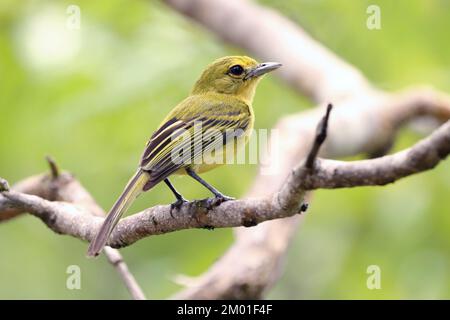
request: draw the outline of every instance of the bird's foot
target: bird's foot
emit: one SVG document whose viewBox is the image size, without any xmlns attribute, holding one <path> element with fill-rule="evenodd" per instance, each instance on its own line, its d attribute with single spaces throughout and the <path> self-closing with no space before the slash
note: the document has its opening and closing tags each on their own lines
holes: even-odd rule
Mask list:
<svg viewBox="0 0 450 320">
<path fill-rule="evenodd" d="M 189 201 L 185 199 L 183 197 L 179 198 L 174 202 L 170 205 L 171 213 L 173 209 L 180 210 L 181 206 L 185 203 L 189 202 Z"/>
<path fill-rule="evenodd" d="M 205 199 L 205 202 L 206 206 L 209 210 L 213 208 L 218 206 L 224 202 L 232 200 L 235 200 L 235 198 L 224 195 L 217 195 L 213 198 L 209 198 Z"/>
</svg>

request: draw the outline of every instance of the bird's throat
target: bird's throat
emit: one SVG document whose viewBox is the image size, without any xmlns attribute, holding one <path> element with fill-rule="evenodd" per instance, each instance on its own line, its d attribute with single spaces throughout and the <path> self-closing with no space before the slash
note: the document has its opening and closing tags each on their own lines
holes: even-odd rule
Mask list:
<svg viewBox="0 0 450 320">
<path fill-rule="evenodd" d="M 242 100 L 243 101 L 248 105 L 252 105 L 253 101 L 255 95 L 256 87 L 259 81 L 259 79 L 253 79 L 255 80 L 251 80 L 240 88 L 236 95 L 238 99 Z"/>
</svg>

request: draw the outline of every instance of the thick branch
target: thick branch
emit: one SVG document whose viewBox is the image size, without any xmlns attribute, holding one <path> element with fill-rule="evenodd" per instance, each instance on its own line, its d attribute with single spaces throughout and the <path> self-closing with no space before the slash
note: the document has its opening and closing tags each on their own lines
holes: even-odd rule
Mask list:
<svg viewBox="0 0 450 320">
<path fill-rule="evenodd" d="M 427 138 L 408 149 L 395 154 L 376 159 L 351 162 L 347 162 L 317 159 L 312 168 L 303 164 L 294 170 L 283 185 L 280 191 L 273 196 L 265 199 L 250 199 L 225 202 L 209 211 L 200 200 L 183 205 L 180 210 L 172 211 L 170 206 L 155 206 L 121 220 L 110 238 L 109 245 L 117 248 L 127 246 L 142 238 L 184 229 L 210 227 L 218 228 L 242 226 L 253 226 L 264 221 L 292 216 L 300 212 L 300 206 L 307 191 L 320 188 L 336 188 L 373 185 L 383 185 L 415 173 L 424 171 L 434 167 L 450 153 L 450 120 Z M 92 240 L 102 222 L 102 218 L 94 217 L 87 209 L 62 202 L 51 202 L 36 196 L 10 191 L 4 191 L 2 204 L 27 211 L 38 217 L 54 231 L 58 233 L 71 235 L 84 240 Z"/>
</svg>

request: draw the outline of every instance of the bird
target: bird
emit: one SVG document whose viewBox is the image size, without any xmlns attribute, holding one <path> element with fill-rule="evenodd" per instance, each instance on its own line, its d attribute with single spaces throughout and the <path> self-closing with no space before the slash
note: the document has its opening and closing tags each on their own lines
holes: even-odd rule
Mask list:
<svg viewBox="0 0 450 320">
<path fill-rule="evenodd" d="M 119 220 L 139 195 L 163 181 L 175 196 L 176 201 L 171 204 L 171 209 L 178 209 L 187 201 L 176 189 L 169 180 L 169 176 L 176 174 L 188 175 L 208 189 L 214 196 L 211 203 L 218 205 L 233 198 L 223 194 L 198 175 L 224 164 L 223 158 L 229 156 L 227 147 L 233 146 L 232 156 L 247 143 L 253 130 L 254 120 L 254 113 L 252 105 L 256 88 L 263 75 L 279 68 L 282 64 L 275 62 L 258 63 L 254 58 L 246 56 L 225 56 L 214 61 L 206 67 L 194 85 L 190 95 L 179 103 L 164 119 L 148 140 L 137 169 L 112 207 L 102 225 L 88 248 L 87 257 L 94 257 L 99 255 Z"/>
</svg>

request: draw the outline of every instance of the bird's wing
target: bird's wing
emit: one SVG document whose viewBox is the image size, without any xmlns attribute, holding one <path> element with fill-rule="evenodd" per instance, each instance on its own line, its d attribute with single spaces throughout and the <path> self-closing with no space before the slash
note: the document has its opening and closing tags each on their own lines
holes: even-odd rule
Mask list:
<svg viewBox="0 0 450 320">
<path fill-rule="evenodd" d="M 198 108 L 198 112 L 191 112 L 184 110 L 182 106 L 177 112 L 172 113 L 169 117 L 152 136 L 148 142 L 141 159 L 140 165 L 142 169 L 150 173 L 150 179 L 148 187 L 155 185 L 179 169 L 185 167 L 194 162 L 206 152 L 210 151 L 222 146 L 231 133 L 235 138 L 243 133 L 248 126 L 250 121 L 250 114 L 247 107 L 244 102 L 239 107 L 235 104 L 227 106 L 224 102 L 214 101 L 202 101 L 202 107 Z M 212 138 L 218 134 L 222 135 L 221 139 Z"/>
</svg>

